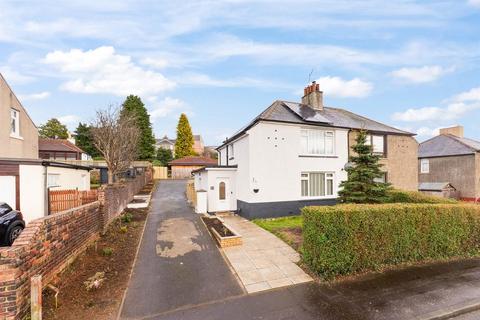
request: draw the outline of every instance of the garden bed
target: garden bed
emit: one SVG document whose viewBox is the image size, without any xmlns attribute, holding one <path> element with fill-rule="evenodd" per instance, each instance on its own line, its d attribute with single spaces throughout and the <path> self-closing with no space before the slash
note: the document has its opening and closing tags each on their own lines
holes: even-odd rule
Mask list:
<svg viewBox="0 0 480 320">
<path fill-rule="evenodd" d="M 210 232 L 221 248 L 228 247 L 240 245 L 242 244 L 242 240 L 241 236 L 237 233 L 230 227 L 224 224 L 224 222 L 218 218 L 202 217 L 202 220 L 205 224 L 207 228 Z"/>
<path fill-rule="evenodd" d="M 43 291 L 43 313 L 44 319 L 97 319 L 101 320 L 116 319 L 122 298 L 127 286 L 137 249 L 149 208 L 140 209 L 126 209 L 122 215 L 111 223 L 106 231 L 96 243 L 87 248 L 86 252 L 75 260 L 52 284 L 59 289 L 58 300 L 58 308 L 55 307 L 55 301 L 54 292 L 48 288 Z M 95 280 L 101 284 L 98 288 L 87 289 L 88 285 L 95 287 Z M 151 191 L 152 185 L 145 187 L 144 192 Z"/>
</svg>

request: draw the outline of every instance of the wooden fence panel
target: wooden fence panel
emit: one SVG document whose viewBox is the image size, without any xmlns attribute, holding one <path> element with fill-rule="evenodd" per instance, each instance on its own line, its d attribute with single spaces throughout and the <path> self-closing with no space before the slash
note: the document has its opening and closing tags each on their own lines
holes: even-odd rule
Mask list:
<svg viewBox="0 0 480 320">
<path fill-rule="evenodd" d="M 92 190 L 80 191 L 73 189 L 69 190 L 49 190 L 49 214 L 57 213 L 63 211 L 71 209 L 86 204 L 93 202 L 98 200 L 98 190 Z"/>
<path fill-rule="evenodd" d="M 154 174 L 153 179 L 168 179 L 168 169 L 167 167 L 155 166 L 153 168 Z"/>
<path fill-rule="evenodd" d="M 196 193 L 194 186 L 194 182 L 193 181 L 189 181 L 186 186 L 186 194 L 188 202 L 194 207 L 196 207 L 197 198 Z"/>
</svg>

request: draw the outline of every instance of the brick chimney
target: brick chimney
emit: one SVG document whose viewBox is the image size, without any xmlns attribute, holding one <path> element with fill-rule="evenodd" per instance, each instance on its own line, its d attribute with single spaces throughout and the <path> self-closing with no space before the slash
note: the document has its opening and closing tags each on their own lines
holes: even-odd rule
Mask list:
<svg viewBox="0 0 480 320">
<path fill-rule="evenodd" d="M 311 85 L 305 87 L 304 91 L 304 95 L 302 98 L 302 104 L 308 105 L 312 108 L 316 110 L 323 110 L 323 93 L 319 88 L 319 84 L 317 84 L 314 80 Z"/>
<path fill-rule="evenodd" d="M 459 137 L 463 138 L 464 136 L 464 127 L 462 126 L 457 125 L 457 126 L 445 128 L 440 129 L 440 135 L 445 135 L 450 134 Z"/>
</svg>

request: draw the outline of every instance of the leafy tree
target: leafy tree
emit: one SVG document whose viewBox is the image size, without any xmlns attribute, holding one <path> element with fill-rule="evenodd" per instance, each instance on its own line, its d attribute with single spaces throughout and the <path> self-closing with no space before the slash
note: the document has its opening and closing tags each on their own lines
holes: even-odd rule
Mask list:
<svg viewBox="0 0 480 320">
<path fill-rule="evenodd" d="M 339 191 L 340 201 L 348 203 L 380 203 L 388 200 L 387 192 L 391 187 L 389 183 L 377 182 L 374 179 L 381 178 L 383 174 L 380 169 L 382 165 L 379 162 L 380 156 L 373 154 L 373 146 L 366 144 L 367 133 L 361 129 L 356 139 L 356 145 L 353 146 L 354 155 L 350 157 L 351 166 L 346 169 L 348 175 L 348 179 L 340 184 L 341 190 Z"/>
<path fill-rule="evenodd" d="M 179 121 L 177 127 L 177 138 L 175 144 L 175 158 L 181 158 L 187 156 L 192 156 L 196 154 L 193 149 L 194 141 L 192 130 L 187 117 L 183 112 L 180 116 Z"/>
<path fill-rule="evenodd" d="M 69 136 L 67 127 L 63 124 L 57 119 L 53 118 L 49 120 L 44 124 L 39 127 L 39 133 L 40 137 L 44 138 L 61 139 L 67 139 Z"/>
<path fill-rule="evenodd" d="M 169 162 L 173 160 L 173 155 L 171 150 L 169 149 L 164 148 L 160 148 L 157 150 L 157 154 L 156 158 L 160 163 L 163 166 L 167 166 Z"/>
<path fill-rule="evenodd" d="M 135 118 L 135 125 L 139 128 L 140 132 L 140 137 L 138 145 L 138 160 L 149 160 L 155 158 L 155 140 L 149 115 L 145 106 L 140 97 L 133 95 L 129 95 L 123 103 L 121 112 L 122 116 L 128 114 Z"/>
</svg>

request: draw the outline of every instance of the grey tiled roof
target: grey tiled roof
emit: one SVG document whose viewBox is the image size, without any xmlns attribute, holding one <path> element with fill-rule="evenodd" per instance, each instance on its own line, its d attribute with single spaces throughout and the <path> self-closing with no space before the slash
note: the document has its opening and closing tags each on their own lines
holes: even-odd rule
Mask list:
<svg viewBox="0 0 480 320">
<path fill-rule="evenodd" d="M 419 146 L 418 158 L 449 156 L 473 154 L 480 151 L 480 142 L 470 139 L 457 137 L 453 135 L 448 134 L 446 135 L 440 135 L 421 143 Z"/>
<path fill-rule="evenodd" d="M 277 100 L 269 107 L 247 125 L 241 129 L 225 142 L 227 143 L 235 139 L 250 128 L 257 122 L 261 120 L 304 124 L 308 124 L 356 129 L 364 129 L 370 131 L 385 133 L 405 135 L 413 136 L 415 134 L 392 127 L 364 117 L 340 108 L 325 107 L 321 111 L 312 109 L 310 106 L 294 102 L 283 101 Z"/>
</svg>

